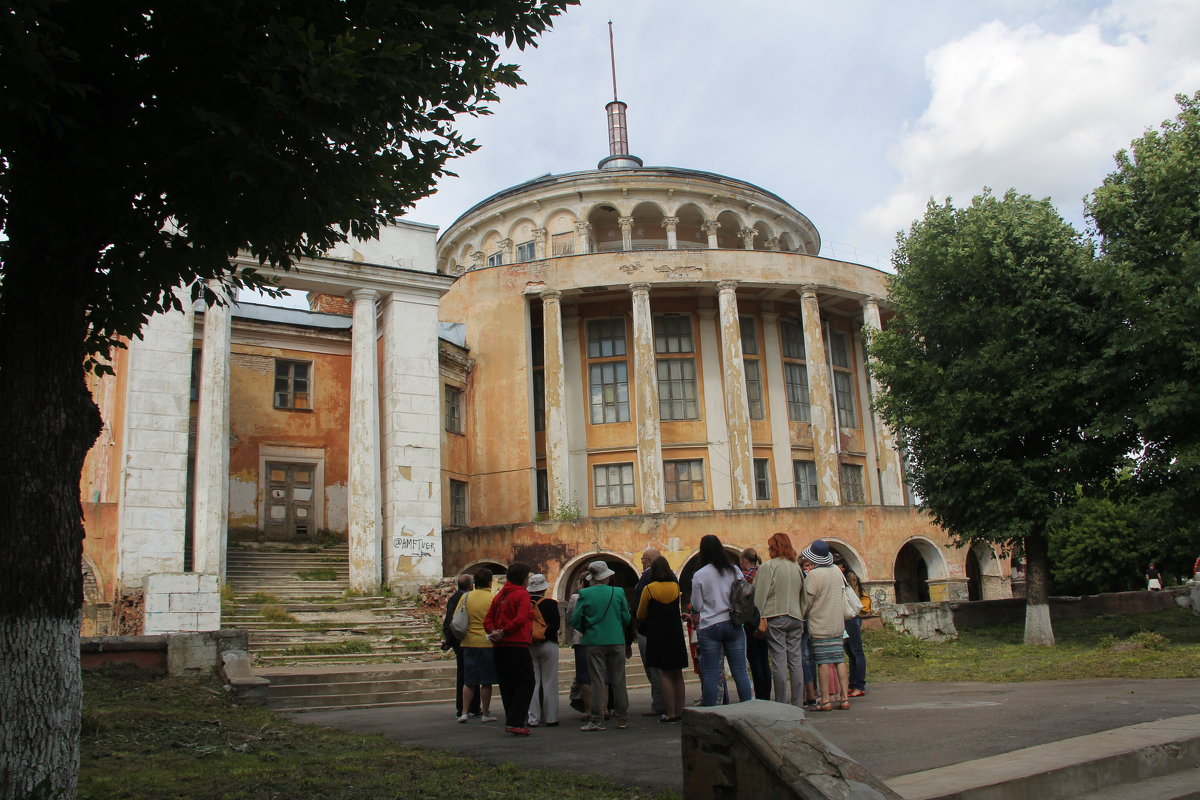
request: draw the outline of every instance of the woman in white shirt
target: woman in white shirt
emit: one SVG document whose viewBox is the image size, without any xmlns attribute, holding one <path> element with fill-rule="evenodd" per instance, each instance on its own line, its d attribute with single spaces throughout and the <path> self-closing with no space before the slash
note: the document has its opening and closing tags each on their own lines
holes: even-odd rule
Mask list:
<svg viewBox="0 0 1200 800">
<path fill-rule="evenodd" d="M 700 542 L 699 555 L 702 565 L 692 578 L 691 606 L 699 616 L 698 630 L 701 672 L 702 706 L 717 705 L 719 683 L 723 667 L 722 655 L 728 660 L 740 701 L 752 700 L 752 692 L 747 667 L 745 635 L 741 627 L 732 623 L 730 616 L 730 591 L 734 582 L 742 577 L 741 571 L 731 563 L 721 541 L 715 535 L 705 535 Z"/>
</svg>

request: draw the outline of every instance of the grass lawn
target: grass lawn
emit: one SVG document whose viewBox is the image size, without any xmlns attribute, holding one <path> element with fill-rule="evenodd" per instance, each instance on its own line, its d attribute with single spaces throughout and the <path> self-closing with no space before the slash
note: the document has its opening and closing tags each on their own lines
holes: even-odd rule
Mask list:
<svg viewBox="0 0 1200 800">
<path fill-rule="evenodd" d="M 135 669 L 108 669 L 86 673 L 79 794 L 85 800 L 388 800 L 395 798 L 509 798 L 647 798 L 653 796 L 597 777 L 496 765 L 445 753 L 401 747 L 379 736 L 365 736 L 299 724 L 280 714 L 266 710 L 237 708 L 216 679 L 161 678 Z"/>
<path fill-rule="evenodd" d="M 962 631 L 958 639 L 940 643 L 922 641 L 887 629 L 863 633 L 869 681 L 975 681 L 998 682 L 1102 678 L 1200 678 L 1200 617 L 1187 610 L 1178 608 L 1140 615 L 1105 616 L 1055 622 L 1056 648 L 1028 647 L 1022 644 L 1023 624 Z"/>
</svg>

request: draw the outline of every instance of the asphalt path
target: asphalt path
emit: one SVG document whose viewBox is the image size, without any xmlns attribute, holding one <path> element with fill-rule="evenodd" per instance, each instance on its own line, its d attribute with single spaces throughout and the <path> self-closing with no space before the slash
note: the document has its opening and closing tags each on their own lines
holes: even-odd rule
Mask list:
<svg viewBox="0 0 1200 800">
<path fill-rule="evenodd" d="M 851 710 L 808 714 L 808 719 L 827 739 L 883 779 L 1143 722 L 1200 712 L 1200 678 L 1195 679 L 1051 681 L 1016 683 L 880 683 L 869 686 L 867 697 L 856 699 Z M 580 732 L 578 715 L 563 702 L 559 728 L 536 728 L 528 738 L 504 734 L 498 695 L 493 707 L 501 722 L 456 724 L 452 703 L 389 708 L 312 712 L 295 715 L 296 720 L 358 732 L 378 733 L 406 745 L 451 751 L 493 762 L 597 774 L 656 793 L 682 789 L 680 726 L 662 725 L 640 713 L 649 710 L 649 691 L 632 691 L 630 728 L 619 731 L 613 723 L 604 732 Z M 698 687 L 689 681 L 688 697 L 698 694 Z"/>
</svg>

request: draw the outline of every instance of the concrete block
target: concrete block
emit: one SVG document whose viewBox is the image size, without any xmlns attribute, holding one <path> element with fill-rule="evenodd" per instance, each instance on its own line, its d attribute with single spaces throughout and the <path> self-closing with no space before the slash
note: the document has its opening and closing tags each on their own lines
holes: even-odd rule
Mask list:
<svg viewBox="0 0 1200 800">
<path fill-rule="evenodd" d="M 197 619 L 198 615 L 194 613 L 168 612 L 152 613 L 146 612 L 144 620 L 144 634 L 160 634 L 199 630 Z"/>
<path fill-rule="evenodd" d="M 267 699 L 267 694 L 270 684 L 268 679 L 253 674 L 248 652 L 244 649 L 233 649 L 221 652 L 221 674 L 232 690 L 238 703 L 245 706 L 265 706 Z"/>
<path fill-rule="evenodd" d="M 175 574 L 166 574 L 150 575 L 147 584 L 147 593 L 163 594 L 180 593 L 196 593 L 199 589 L 199 573 L 177 573 Z"/>
<path fill-rule="evenodd" d="M 210 633 L 186 633 L 175 633 L 167 635 L 168 647 L 168 672 L 172 675 L 213 673 L 218 667 L 218 642 Z"/>
<path fill-rule="evenodd" d="M 203 631 L 216 631 L 220 629 L 221 623 L 221 615 L 219 610 L 211 612 L 201 612 L 196 615 L 195 626 L 192 630 Z"/>
<path fill-rule="evenodd" d="M 127 487 L 124 500 L 132 506 L 147 508 L 177 509 L 182 510 L 186 508 L 186 497 L 183 491 L 175 490 L 170 491 L 158 490 L 144 490 Z"/>
<path fill-rule="evenodd" d="M 168 595 L 169 599 L 169 611 L 203 613 L 220 612 L 220 595 L 215 592 L 208 593 L 198 592 L 189 594 L 177 593 Z"/>
</svg>

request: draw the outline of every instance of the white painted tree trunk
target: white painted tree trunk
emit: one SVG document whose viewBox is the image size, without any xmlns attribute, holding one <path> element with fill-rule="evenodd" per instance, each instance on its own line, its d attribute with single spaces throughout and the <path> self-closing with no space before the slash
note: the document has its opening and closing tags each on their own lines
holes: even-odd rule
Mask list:
<svg viewBox="0 0 1200 800">
<path fill-rule="evenodd" d="M 52 619 L 16 619 L 9 617 L 0 620 L 0 648 L 4 661 L 0 676 L 0 800 L 22 800 L 41 787 L 38 797 L 74 798 L 76 793 L 82 690 L 79 662 L 79 623 Z"/>
<path fill-rule="evenodd" d="M 1055 646 L 1055 640 L 1051 622 L 1049 595 L 1048 538 L 1042 534 L 1028 536 L 1025 540 L 1027 602 L 1024 644 L 1035 646 Z"/>
</svg>

